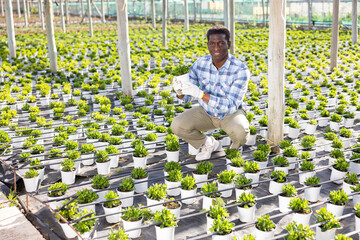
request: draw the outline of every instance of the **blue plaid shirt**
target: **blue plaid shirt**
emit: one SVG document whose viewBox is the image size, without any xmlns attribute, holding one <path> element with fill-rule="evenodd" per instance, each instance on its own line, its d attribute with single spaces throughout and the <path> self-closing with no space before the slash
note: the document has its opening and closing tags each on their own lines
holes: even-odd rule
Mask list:
<svg viewBox="0 0 360 240">
<path fill-rule="evenodd" d="M 246 93 L 250 76 L 250 72 L 247 66 L 239 60 L 230 54 L 222 67 L 218 69 L 213 64 L 211 55 L 210 54 L 198 59 L 190 68 L 189 77 L 190 81 L 206 93 L 210 94 L 209 104 L 199 98 L 199 103 L 210 116 L 217 117 L 222 120 L 227 114 L 231 114 L 237 111 L 240 106 L 242 105 L 243 99 Z M 186 103 L 191 100 L 191 96 L 187 95 L 184 98 Z"/>
</svg>

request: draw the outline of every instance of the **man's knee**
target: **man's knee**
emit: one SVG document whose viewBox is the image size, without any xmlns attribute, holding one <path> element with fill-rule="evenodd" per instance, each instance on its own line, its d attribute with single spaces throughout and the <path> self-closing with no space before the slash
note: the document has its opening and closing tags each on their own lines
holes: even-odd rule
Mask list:
<svg viewBox="0 0 360 240">
<path fill-rule="evenodd" d="M 178 135 L 180 131 L 181 124 L 181 120 L 177 117 L 175 118 L 174 118 L 172 122 L 170 127 L 171 127 L 172 132 L 176 135 Z"/>
<path fill-rule="evenodd" d="M 240 145 L 244 145 L 247 141 L 248 137 L 250 133 L 249 125 L 247 124 L 238 124 L 234 126 L 233 126 L 228 134 L 233 141 L 239 142 Z"/>
</svg>

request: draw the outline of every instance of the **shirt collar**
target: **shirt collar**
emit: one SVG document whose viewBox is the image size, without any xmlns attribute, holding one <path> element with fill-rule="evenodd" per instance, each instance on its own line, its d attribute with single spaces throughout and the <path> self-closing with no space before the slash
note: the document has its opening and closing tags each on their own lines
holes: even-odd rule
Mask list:
<svg viewBox="0 0 360 240">
<path fill-rule="evenodd" d="M 225 62 L 221 68 L 217 70 L 219 70 L 223 68 L 228 69 L 230 65 L 231 61 L 230 58 L 232 58 L 232 56 L 229 52 L 227 60 Z M 216 68 L 213 64 L 211 55 L 209 53 L 209 63 L 210 67 L 212 65 Z"/>
</svg>

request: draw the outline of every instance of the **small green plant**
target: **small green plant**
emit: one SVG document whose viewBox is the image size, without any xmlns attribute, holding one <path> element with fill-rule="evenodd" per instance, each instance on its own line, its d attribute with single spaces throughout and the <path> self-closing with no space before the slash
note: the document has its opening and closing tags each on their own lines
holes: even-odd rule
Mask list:
<svg viewBox="0 0 360 240">
<path fill-rule="evenodd" d="M 296 150 L 296 148 L 292 146 L 285 148 L 283 154 L 286 157 L 297 157 L 298 155 L 298 150 Z"/>
<path fill-rule="evenodd" d="M 332 151 L 331 149 L 330 157 L 337 159 L 339 158 L 343 158 L 344 156 L 344 152 L 342 150 L 338 149 L 333 149 Z"/>
<path fill-rule="evenodd" d="M 237 175 L 234 182 L 236 187 L 240 189 L 247 190 L 247 189 L 251 189 L 253 187 L 249 184 L 251 184 L 253 180 L 251 179 L 246 178 L 245 175 L 241 174 Z"/>
<path fill-rule="evenodd" d="M 126 208 L 121 217 L 122 219 L 126 221 L 130 221 L 132 222 L 137 221 L 141 219 L 142 219 L 142 210 L 133 206 Z"/>
<path fill-rule="evenodd" d="M 91 180 L 92 184 L 92 188 L 100 190 L 98 189 L 105 189 L 109 187 L 110 185 L 109 179 L 107 177 L 100 175 L 95 175 Z"/>
<path fill-rule="evenodd" d="M 316 232 L 312 231 L 308 225 L 299 224 L 299 225 L 295 222 L 291 222 L 284 228 L 288 231 L 288 235 L 286 237 L 287 240 L 309 240 L 314 239 L 315 233 Z"/>
<path fill-rule="evenodd" d="M 229 170 L 225 170 L 223 171 L 219 174 L 217 174 L 217 178 L 219 182 L 219 183 L 228 184 L 232 183 L 234 178 L 236 175 L 236 174 L 233 170 L 227 171 Z"/>
<path fill-rule="evenodd" d="M 292 146 L 292 143 L 286 140 L 282 140 L 280 143 L 279 147 L 282 149 L 284 149 L 288 147 Z"/>
<path fill-rule="evenodd" d="M 231 158 L 231 162 L 230 165 L 234 167 L 239 167 L 237 168 L 243 167 L 243 166 L 245 162 L 245 160 L 241 157 L 236 157 L 232 159 Z"/>
<path fill-rule="evenodd" d="M 304 161 L 301 162 L 300 167 L 300 171 L 309 171 L 315 169 L 315 165 L 312 162 L 304 160 Z"/>
<path fill-rule="evenodd" d="M 104 207 L 108 208 L 112 208 L 117 207 L 121 205 L 121 201 L 117 198 L 119 198 L 119 195 L 113 191 L 109 191 L 104 197 L 107 201 L 104 203 Z"/>
<path fill-rule="evenodd" d="M 145 156 L 149 155 L 148 150 L 143 146 L 145 145 L 140 144 L 138 145 L 136 145 L 134 150 L 133 155 L 135 157 L 147 157 Z"/>
<path fill-rule="evenodd" d="M 264 215 L 258 218 L 257 219 L 256 228 L 260 230 L 261 231 L 269 232 L 275 229 L 276 227 L 273 221 L 271 220 L 269 215 Z"/>
<path fill-rule="evenodd" d="M 109 235 L 108 236 L 107 240 L 127 240 L 129 239 L 128 234 L 126 234 L 124 229 L 120 228 L 119 229 L 114 231 L 112 228 L 111 231 Z"/>
<path fill-rule="evenodd" d="M 65 195 L 65 194 L 68 189 L 69 188 L 67 184 L 60 182 L 59 182 L 52 184 L 48 189 L 49 191 L 48 196 L 51 197 L 59 197 Z"/>
<path fill-rule="evenodd" d="M 165 140 L 166 150 L 169 151 L 178 151 L 180 148 L 180 144 L 178 140 L 176 139 L 171 139 L 166 141 Z"/>
<path fill-rule="evenodd" d="M 356 217 L 360 218 L 360 203 L 357 203 L 355 207 L 354 208 L 355 213 Z"/>
<path fill-rule="evenodd" d="M 96 215 L 91 212 L 93 211 L 88 211 L 87 209 L 83 209 L 76 214 L 76 218 L 83 218 L 81 219 L 86 221 L 84 221 L 78 222 L 74 224 L 74 228 L 81 234 L 83 234 L 92 230 L 95 224 L 96 219 L 93 219 L 95 216 Z M 84 220 L 88 218 L 92 218 L 92 219 L 86 220 Z"/>
<path fill-rule="evenodd" d="M 146 141 L 152 142 L 157 140 L 158 137 L 156 133 L 150 133 L 146 135 L 144 139 Z"/>
<path fill-rule="evenodd" d="M 180 170 L 173 170 L 169 172 L 168 173 L 169 176 L 167 177 L 167 181 L 172 182 L 177 182 L 181 181 L 182 177 L 182 174 Z"/>
<path fill-rule="evenodd" d="M 132 172 L 131 177 L 134 179 L 143 179 L 147 177 L 148 177 L 148 173 L 145 171 L 146 170 L 140 167 L 137 168 L 134 168 Z"/>
<path fill-rule="evenodd" d="M 120 184 L 119 182 L 119 185 L 118 190 L 122 192 L 127 192 L 135 190 L 134 180 L 130 178 L 125 178 L 125 180 L 124 178 Z"/>
<path fill-rule="evenodd" d="M 278 166 L 285 167 L 289 166 L 289 162 L 288 159 L 283 156 L 279 156 L 281 155 L 274 157 L 272 160 L 274 165 Z"/>
<path fill-rule="evenodd" d="M 249 209 L 251 207 L 255 206 L 255 196 L 253 194 L 249 193 L 243 192 L 239 197 L 236 202 L 236 203 L 240 205 L 237 206 L 247 209 Z"/>
<path fill-rule="evenodd" d="M 290 185 L 291 184 L 286 184 L 288 185 L 283 186 L 281 191 L 281 195 L 287 197 L 295 197 L 297 195 L 297 191 L 295 187 Z"/>
<path fill-rule="evenodd" d="M 268 159 L 268 153 L 264 151 L 260 150 L 255 150 L 253 153 L 254 161 L 263 162 L 267 161 Z"/>
<path fill-rule="evenodd" d="M 335 240 L 352 240 L 352 238 L 350 237 L 348 237 L 342 234 L 338 234 L 335 236 Z"/>
<path fill-rule="evenodd" d="M 23 177 L 28 178 L 34 178 L 38 176 L 39 174 L 37 170 L 33 169 L 29 169 L 26 173 L 25 171 L 25 176 Z"/>
<path fill-rule="evenodd" d="M 341 189 L 342 190 L 335 191 L 335 190 L 330 192 L 329 196 L 330 202 L 331 203 L 335 205 L 345 205 L 348 201 L 348 195 Z"/>
<path fill-rule="evenodd" d="M 232 159 L 236 157 L 241 157 L 241 154 L 238 149 L 229 149 L 231 148 L 225 150 L 226 158 L 228 159 Z"/>
<path fill-rule="evenodd" d="M 210 229 L 211 232 L 215 232 L 220 235 L 226 235 L 231 233 L 233 228 L 235 225 L 234 223 L 230 223 L 228 219 L 219 216 L 215 219 L 214 219 L 212 227 Z"/>
<path fill-rule="evenodd" d="M 334 114 L 330 116 L 330 121 L 339 123 L 340 122 L 342 121 L 342 117 L 339 115 L 335 113 Z"/>
<path fill-rule="evenodd" d="M 110 157 L 109 159 L 107 151 L 103 150 L 98 150 L 95 155 L 96 159 L 96 162 L 101 163 L 107 162 L 110 161 Z"/>
<path fill-rule="evenodd" d="M 177 225 L 177 223 L 175 221 L 176 218 L 175 215 L 170 212 L 170 210 L 166 209 L 162 209 L 161 211 L 157 211 L 154 216 L 153 218 L 155 222 L 155 223 L 159 223 L 160 228 L 171 227 L 176 227 Z"/>
<path fill-rule="evenodd" d="M 339 171 L 346 172 L 348 171 L 350 164 L 350 163 L 343 158 L 339 158 L 335 160 L 335 163 L 333 167 L 337 170 Z"/>
<path fill-rule="evenodd" d="M 81 204 L 85 204 L 90 203 L 95 201 L 100 197 L 96 193 L 88 189 L 84 189 L 82 190 L 78 190 L 76 194 L 78 202 Z"/>
<path fill-rule="evenodd" d="M 62 168 L 62 171 L 67 172 L 71 172 L 75 170 L 75 162 L 74 162 L 70 159 L 66 158 L 61 164 Z"/>
<path fill-rule="evenodd" d="M 303 214 L 307 214 L 311 213 L 311 209 L 308 205 L 308 201 L 306 199 L 302 199 L 298 197 L 294 198 L 293 197 L 290 201 L 289 206 L 292 211 L 297 212 Z"/>
<path fill-rule="evenodd" d="M 270 178 L 279 183 L 283 183 L 286 182 L 286 173 L 283 171 L 274 171 L 272 172 Z"/>
<path fill-rule="evenodd" d="M 196 184 L 195 178 L 191 176 L 187 175 L 182 179 L 181 184 L 181 189 L 186 190 L 192 190 L 196 188 L 197 187 Z"/>
<path fill-rule="evenodd" d="M 316 176 L 312 176 L 312 177 L 307 178 L 304 183 L 307 186 L 312 186 L 317 187 L 321 185 L 319 185 L 320 181 L 320 178 Z"/>
<path fill-rule="evenodd" d="M 168 162 L 165 164 L 164 171 L 168 173 L 169 172 L 173 170 L 180 170 L 181 172 L 181 167 L 180 163 L 171 161 L 172 162 Z"/>
<path fill-rule="evenodd" d="M 203 162 L 198 163 L 196 167 L 196 173 L 200 175 L 203 175 L 211 173 L 213 168 L 213 164 L 207 161 L 203 161 Z"/>
<path fill-rule="evenodd" d="M 316 219 L 316 223 L 321 223 L 320 227 L 322 232 L 323 232 L 336 228 L 340 228 L 340 224 L 338 219 L 335 219 L 335 216 L 325 208 L 320 208 L 322 209 L 317 210 L 315 215 Z"/>
<path fill-rule="evenodd" d="M 252 161 L 247 161 L 245 162 L 243 167 L 245 172 L 248 173 L 256 173 L 260 171 L 259 164 L 258 162 Z"/>
<path fill-rule="evenodd" d="M 271 151 L 271 147 L 269 145 L 265 144 L 260 144 L 257 146 L 257 150 L 259 150 L 267 153 L 268 155 Z"/>
<path fill-rule="evenodd" d="M 350 173 L 346 174 L 346 175 L 344 179 L 345 182 L 351 185 L 355 185 L 359 183 L 359 180 L 356 173 Z"/>
<path fill-rule="evenodd" d="M 205 183 L 202 187 L 200 193 L 202 194 L 206 194 L 208 195 L 205 196 L 212 198 L 216 198 L 221 196 L 221 193 L 215 191 L 218 191 L 218 188 L 215 182 L 212 183 L 208 182 L 209 183 Z M 212 192 L 216 192 L 215 194 Z M 210 193 L 212 194 L 208 194 L 206 193 Z"/>
<path fill-rule="evenodd" d="M 323 134 L 325 139 L 329 141 L 331 141 L 337 138 L 337 135 L 336 134 L 332 132 L 327 132 L 329 133 L 325 133 Z"/>
</svg>

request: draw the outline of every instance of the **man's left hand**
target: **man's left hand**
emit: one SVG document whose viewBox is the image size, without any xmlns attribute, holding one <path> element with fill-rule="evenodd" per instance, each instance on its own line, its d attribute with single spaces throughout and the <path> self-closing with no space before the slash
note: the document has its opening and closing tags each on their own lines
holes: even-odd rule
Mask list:
<svg viewBox="0 0 360 240">
<path fill-rule="evenodd" d="M 194 97 L 200 99 L 203 97 L 204 93 L 203 91 L 199 89 L 200 88 L 195 85 L 190 83 L 185 84 L 181 90 L 182 90 L 182 94 L 189 95 Z"/>
</svg>

